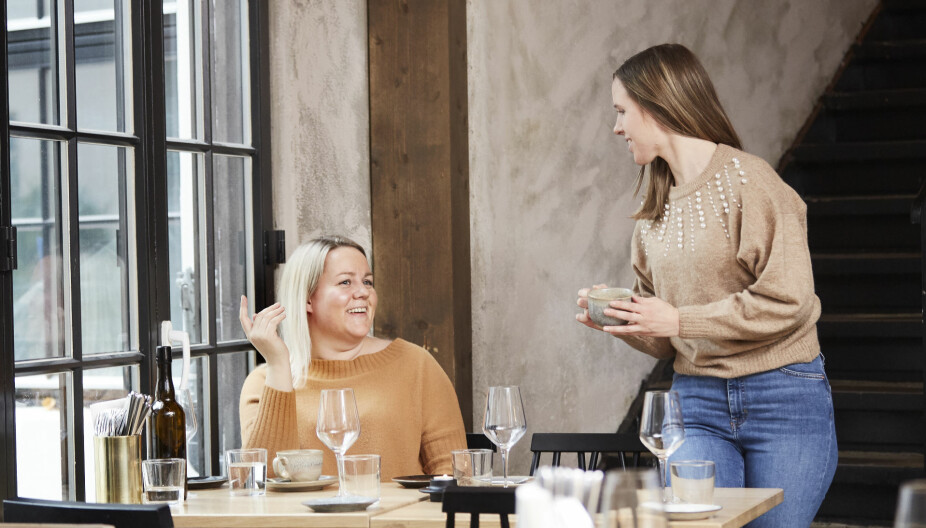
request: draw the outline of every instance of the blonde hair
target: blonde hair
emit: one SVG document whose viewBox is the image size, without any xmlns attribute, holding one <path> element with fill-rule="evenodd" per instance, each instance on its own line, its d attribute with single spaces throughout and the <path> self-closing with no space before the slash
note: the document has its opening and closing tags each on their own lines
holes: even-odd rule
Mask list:
<svg viewBox="0 0 926 528">
<path fill-rule="evenodd" d="M 613 74 L 613 81 L 620 81 L 630 97 L 647 114 L 666 129 L 677 134 L 724 144 L 740 149 L 742 143 L 718 99 L 715 89 L 704 67 L 692 52 L 681 44 L 662 44 L 647 49 L 629 58 Z M 664 159 L 657 157 L 647 166 L 641 167 L 635 186 L 634 195 L 638 194 L 643 184 L 648 169 L 649 177 L 643 205 L 632 218 L 655 220 L 661 217 L 671 187 L 676 182 L 668 164 Z"/>
<path fill-rule="evenodd" d="M 345 237 L 337 236 L 322 236 L 298 247 L 286 261 L 277 290 L 277 299 L 285 309 L 286 317 L 280 325 L 281 336 L 289 349 L 291 369 L 294 387 L 298 388 L 305 385 L 308 369 L 311 359 L 311 343 L 306 306 L 317 287 L 324 268 L 326 258 L 329 252 L 340 247 L 350 247 L 359 251 L 366 257 L 364 249 L 357 243 Z"/>
</svg>

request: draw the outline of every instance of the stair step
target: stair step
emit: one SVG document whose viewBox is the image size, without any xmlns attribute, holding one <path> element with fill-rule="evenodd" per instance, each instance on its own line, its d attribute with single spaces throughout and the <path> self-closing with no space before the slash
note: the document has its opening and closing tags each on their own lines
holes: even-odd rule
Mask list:
<svg viewBox="0 0 926 528">
<path fill-rule="evenodd" d="M 828 377 L 833 383 L 851 380 L 882 382 L 888 381 L 907 382 L 919 382 L 923 380 L 926 355 L 923 350 L 923 337 L 919 334 L 911 337 L 886 337 L 820 336 L 821 348 L 825 358 L 825 366 Z"/>
<path fill-rule="evenodd" d="M 805 199 L 808 206 L 808 216 L 814 215 L 829 216 L 864 215 L 894 215 L 909 216 L 915 195 L 911 194 L 900 194 L 898 195 L 857 196 L 812 196 Z"/>
<path fill-rule="evenodd" d="M 813 268 L 815 276 L 832 275 L 837 276 L 914 274 L 918 276 L 921 272 L 921 254 L 917 252 L 880 252 L 878 253 L 815 253 L 811 255 Z"/>
<path fill-rule="evenodd" d="M 909 89 L 907 90 L 885 90 L 854 92 L 841 92 L 828 94 L 823 97 L 823 111 L 819 113 L 805 136 L 805 142 L 853 142 L 879 140 L 926 140 L 926 129 L 921 125 L 926 119 L 926 89 Z"/>
<path fill-rule="evenodd" d="M 921 153 L 921 157 L 891 159 L 843 160 L 835 157 L 817 160 L 793 158 L 783 169 L 781 173 L 783 179 L 791 185 L 804 197 L 826 195 L 861 195 L 916 194 L 926 174 L 926 154 Z M 801 155 L 817 155 L 806 151 L 797 152 Z"/>
<path fill-rule="evenodd" d="M 901 88 L 911 89 L 916 88 L 926 88 L 926 39 L 911 40 L 867 41 L 853 46 L 850 61 L 835 84 L 835 91 L 862 91 Z"/>
<path fill-rule="evenodd" d="M 886 160 L 926 160 L 926 140 L 912 140 L 908 141 L 881 141 L 849 142 L 834 144 L 823 143 L 809 144 L 802 144 L 792 149 L 791 154 L 797 162 L 814 162 L 818 163 L 870 161 L 882 162 Z"/>
<path fill-rule="evenodd" d="M 831 382 L 837 434 L 841 448 L 850 450 L 909 452 L 923 449 L 923 440 L 926 436 L 926 421 L 923 410 L 924 406 L 923 382 L 892 383 L 884 382 L 835 380 Z"/>
<path fill-rule="evenodd" d="M 840 314 L 836 315 L 824 314 L 818 322 L 818 334 L 821 340 L 829 338 L 912 338 L 923 339 L 922 317 L 920 313 L 882 314 L 857 314 Z"/>
<path fill-rule="evenodd" d="M 926 89 L 897 89 L 893 90 L 877 90 L 857 92 L 837 92 L 826 94 L 822 98 L 826 109 L 840 111 L 864 109 L 880 109 L 900 107 L 917 107 L 926 106 Z"/>
</svg>

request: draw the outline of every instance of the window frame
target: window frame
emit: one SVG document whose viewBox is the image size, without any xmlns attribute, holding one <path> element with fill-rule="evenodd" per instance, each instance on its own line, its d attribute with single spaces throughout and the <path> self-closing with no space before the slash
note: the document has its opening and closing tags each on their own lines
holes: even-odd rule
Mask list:
<svg viewBox="0 0 926 528">
<path fill-rule="evenodd" d="M 58 102 L 67 106 L 62 125 L 10 123 L 9 97 L 0 97 L 0 227 L 12 226 L 10 158 L 10 136 L 66 142 L 69 228 L 65 233 L 74 256 L 80 250 L 77 199 L 77 144 L 88 141 L 108 146 L 134 148 L 134 187 L 135 231 L 128 236 L 135 239 L 138 298 L 137 315 L 138 351 L 96 354 L 85 360 L 81 347 L 79 261 L 71 257 L 69 280 L 63 287 L 71 291 L 66 309 L 70 314 L 71 356 L 15 362 L 13 335 L 13 271 L 0 271 L 0 467 L 5 468 L 0 483 L 0 499 L 16 496 L 15 375 L 49 373 L 71 373 L 73 404 L 68 406 L 74 431 L 67 431 L 74 458 L 67 458 L 75 481 L 68 481 L 69 500 L 85 499 L 85 472 L 82 373 L 89 368 L 138 366 L 141 392 L 151 393 L 156 374 L 154 351 L 160 343 L 160 321 L 170 320 L 170 296 L 167 163 L 168 149 L 202 153 L 205 157 L 207 229 L 203 241 L 207 258 L 203 269 L 209 307 L 209 342 L 191 348 L 192 357 L 208 357 L 208 424 L 211 440 L 208 444 L 206 468 L 217 475 L 220 461 L 219 442 L 218 359 L 221 355 L 254 350 L 245 339 L 218 344 L 215 329 L 216 292 L 213 280 L 215 253 L 212 225 L 212 154 L 243 155 L 251 160 L 252 249 L 254 306 L 264 306 L 273 296 L 273 257 L 264 232 L 272 230 L 271 187 L 268 5 L 260 0 L 248 0 L 248 41 L 250 96 L 251 146 L 212 143 L 211 96 L 210 45 L 203 45 L 204 141 L 167 140 L 166 129 L 165 51 L 162 1 L 131 3 L 133 114 L 134 129 L 131 133 L 87 131 L 77 129 L 74 0 L 56 0 L 63 4 L 64 66 L 61 70 L 66 88 Z M 0 62 L 4 94 L 9 94 L 7 7 L 5 2 L 0 3 Z M 203 2 L 203 42 L 211 43 L 211 2 Z M 51 26 L 55 28 L 58 9 L 54 6 Z M 179 359 L 180 351 L 176 347 L 174 357 Z"/>
</svg>

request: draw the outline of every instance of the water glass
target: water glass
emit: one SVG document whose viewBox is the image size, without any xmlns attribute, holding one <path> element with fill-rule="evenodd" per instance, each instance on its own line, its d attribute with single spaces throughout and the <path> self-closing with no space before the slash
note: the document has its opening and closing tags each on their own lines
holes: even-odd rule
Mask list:
<svg viewBox="0 0 926 528">
<path fill-rule="evenodd" d="M 605 475 L 602 494 L 600 525 L 609 528 L 667 528 L 668 522 L 663 508 L 661 483 L 657 472 L 651 469 L 635 469 L 631 470 L 612 470 Z"/>
<path fill-rule="evenodd" d="M 894 528 L 926 528 L 926 479 L 907 481 L 900 488 L 894 524 Z"/>
<path fill-rule="evenodd" d="M 252 449 L 234 449 L 226 451 L 225 457 L 229 483 L 230 495 L 239 496 L 264 495 L 267 470 L 267 450 L 263 448 L 254 448 Z"/>
<path fill-rule="evenodd" d="M 698 460 L 672 461 L 670 465 L 671 473 L 671 486 L 676 502 L 694 504 L 709 505 L 713 504 L 713 497 L 715 478 L 715 465 L 713 461 Z"/>
<path fill-rule="evenodd" d="M 489 486 L 491 483 L 493 463 L 493 451 L 489 449 L 466 449 L 451 451 L 452 464 L 453 468 L 453 476 L 459 486 Z"/>
<path fill-rule="evenodd" d="M 181 458 L 168 458 L 164 459 L 150 459 L 142 462 L 142 471 L 144 495 L 144 503 L 159 503 L 178 504 L 183 501 L 184 486 L 186 478 L 186 460 Z"/>
<path fill-rule="evenodd" d="M 378 499 L 381 495 L 380 487 L 381 477 L 381 457 L 377 455 L 344 455 L 342 459 L 344 473 L 343 486 L 344 495 L 368 497 Z"/>
</svg>

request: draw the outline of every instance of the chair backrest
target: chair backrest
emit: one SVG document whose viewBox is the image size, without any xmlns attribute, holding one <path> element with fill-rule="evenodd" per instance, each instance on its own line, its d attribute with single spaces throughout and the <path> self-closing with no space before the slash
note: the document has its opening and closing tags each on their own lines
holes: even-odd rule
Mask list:
<svg viewBox="0 0 926 528">
<path fill-rule="evenodd" d="M 466 433 L 467 449 L 490 449 L 494 452 L 497 452 L 497 446 L 482 433 Z"/>
<path fill-rule="evenodd" d="M 552 466 L 559 466 L 562 452 L 577 453 L 579 469 L 596 469 L 602 453 L 612 453 L 617 455 L 622 469 L 639 467 L 640 461 L 640 454 L 648 452 L 637 435 L 624 433 L 533 433 L 530 448 L 533 454 L 530 472 L 531 476 L 539 466 L 541 453 L 549 452 L 553 454 Z M 591 454 L 587 467 L 585 453 Z"/>
<path fill-rule="evenodd" d="M 447 513 L 446 528 L 455 528 L 455 513 L 470 513 L 470 528 L 479 528 L 479 514 L 499 514 L 502 528 L 509 528 L 508 514 L 515 514 L 515 488 L 481 487 L 468 487 L 450 486 L 444 491 L 442 501 L 442 511 Z"/>
<path fill-rule="evenodd" d="M 117 528 L 174 528 L 169 506 L 165 504 L 128 505 L 124 504 L 103 504 L 62 501 L 54 501 L 24 498 L 3 500 L 3 518 L 5 522 L 45 523 L 104 524 L 111 525 Z"/>
</svg>

